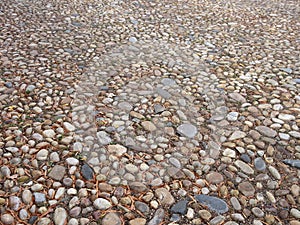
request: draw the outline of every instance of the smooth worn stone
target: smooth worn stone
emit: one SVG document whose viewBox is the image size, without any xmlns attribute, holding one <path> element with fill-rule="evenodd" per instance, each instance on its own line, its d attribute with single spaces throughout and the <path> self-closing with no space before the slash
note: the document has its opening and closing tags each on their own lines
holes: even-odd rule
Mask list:
<svg viewBox="0 0 300 225">
<path fill-rule="evenodd" d="M 105 210 L 111 207 L 112 206 L 110 202 L 107 200 L 103 198 L 96 198 L 98 199 L 94 200 L 93 204 L 95 208 L 101 210 Z"/>
<path fill-rule="evenodd" d="M 225 217 L 220 215 L 213 218 L 213 219 L 209 221 L 209 225 L 218 225 L 223 223 L 225 219 Z"/>
<path fill-rule="evenodd" d="M 131 111 L 133 107 L 132 106 L 129 102 L 122 102 L 118 104 L 118 107 L 123 110 L 127 111 Z"/>
<path fill-rule="evenodd" d="M 145 203 L 139 201 L 135 201 L 135 208 L 141 212 L 142 213 L 146 215 L 150 212 L 149 206 Z"/>
<path fill-rule="evenodd" d="M 129 186 L 132 191 L 140 193 L 144 192 L 148 190 L 148 187 L 144 184 L 140 182 L 133 182 L 129 183 Z"/>
<path fill-rule="evenodd" d="M 15 221 L 13 216 L 10 214 L 2 214 L 1 217 L 1 222 L 5 225 L 7 225 L 14 224 L 14 220 Z"/>
<path fill-rule="evenodd" d="M 67 122 L 65 122 L 64 121 L 63 126 L 65 129 L 66 130 L 69 132 L 71 132 L 75 131 L 76 127 L 75 129 L 75 125 L 74 127 L 71 123 Z"/>
<path fill-rule="evenodd" d="M 48 150 L 44 149 L 41 149 L 36 155 L 37 160 L 38 160 L 42 161 L 47 160 L 48 154 L 49 154 Z"/>
<path fill-rule="evenodd" d="M 34 224 L 35 222 L 36 220 L 37 222 L 38 217 L 37 216 L 33 216 L 29 218 L 28 223 L 30 224 Z M 49 218 L 50 222 L 51 222 L 51 221 Z"/>
<path fill-rule="evenodd" d="M 133 219 L 129 221 L 129 225 L 145 225 L 146 223 L 146 219 L 142 218 L 137 218 Z"/>
<path fill-rule="evenodd" d="M 47 129 L 49 130 L 44 130 L 43 132 L 43 136 L 46 138 L 54 138 L 55 136 L 55 131 L 51 129 Z"/>
<path fill-rule="evenodd" d="M 47 225 L 52 223 L 50 222 L 52 222 L 50 218 L 45 217 L 40 219 L 39 218 L 37 225 Z"/>
<path fill-rule="evenodd" d="M 92 168 L 87 164 L 85 163 L 81 168 L 81 173 L 83 177 L 87 180 L 92 180 L 94 176 L 94 172 Z"/>
<path fill-rule="evenodd" d="M 253 209 L 251 210 L 253 214 L 257 217 L 261 218 L 264 217 L 264 213 L 260 208 L 256 207 L 253 207 L 255 208 L 251 208 Z"/>
<path fill-rule="evenodd" d="M 284 161 L 283 159 L 283 163 L 284 163 L 292 167 L 294 167 L 300 169 L 300 160 L 285 159 Z"/>
<path fill-rule="evenodd" d="M 268 168 L 270 172 L 275 179 L 280 180 L 281 179 L 281 175 L 280 174 L 276 168 L 272 166 L 269 166 Z"/>
<path fill-rule="evenodd" d="M 253 196 L 255 192 L 255 188 L 253 186 L 250 182 L 246 181 L 247 182 L 243 182 L 238 185 L 238 188 L 240 192 L 243 192 L 241 193 L 248 197 L 251 196 Z"/>
<path fill-rule="evenodd" d="M 156 130 L 157 129 L 155 125 L 150 121 L 143 121 L 141 124 L 143 128 L 147 131 L 152 132 Z"/>
<path fill-rule="evenodd" d="M 228 140 L 231 141 L 239 139 L 246 137 L 246 133 L 242 131 L 234 131 L 231 136 L 230 136 Z"/>
<path fill-rule="evenodd" d="M 244 161 L 246 163 L 250 163 L 251 161 L 251 159 L 249 155 L 247 154 L 241 154 L 240 159 Z"/>
<path fill-rule="evenodd" d="M 19 197 L 15 196 L 10 196 L 9 199 L 9 205 L 12 210 L 17 211 L 18 211 L 19 207 L 20 207 L 21 201 Z"/>
<path fill-rule="evenodd" d="M 163 78 L 161 81 L 162 84 L 166 86 L 172 86 L 176 84 L 176 81 L 174 79 L 168 78 Z"/>
<path fill-rule="evenodd" d="M 62 166 L 58 165 L 55 165 L 51 170 L 49 174 L 48 173 L 48 177 L 49 177 L 53 179 L 58 181 L 62 180 L 66 172 L 66 168 Z"/>
<path fill-rule="evenodd" d="M 70 157 L 66 159 L 66 163 L 71 166 L 75 166 L 79 164 L 79 160 L 73 157 Z"/>
<path fill-rule="evenodd" d="M 35 203 L 35 204 L 39 206 L 39 205 L 43 205 L 46 201 L 46 195 L 43 193 L 34 192 L 33 195 L 34 195 Z"/>
<path fill-rule="evenodd" d="M 200 210 L 199 213 L 200 217 L 205 220 L 207 221 L 211 219 L 212 216 L 210 212 L 206 210 Z"/>
<path fill-rule="evenodd" d="M 239 213 L 233 213 L 235 214 L 231 214 L 231 218 L 235 220 L 235 221 L 244 222 L 245 222 L 245 219 L 243 215 Z"/>
<path fill-rule="evenodd" d="M 295 116 L 288 114 L 279 114 L 278 117 L 280 120 L 289 121 L 297 119 L 295 117 Z"/>
<path fill-rule="evenodd" d="M 229 97 L 237 102 L 242 103 L 246 103 L 246 99 L 240 94 L 236 92 L 232 92 L 234 93 L 230 93 L 229 96 Z"/>
<path fill-rule="evenodd" d="M 293 216 L 295 218 L 300 219 L 300 210 L 295 208 L 292 208 L 290 211 L 291 216 Z"/>
<path fill-rule="evenodd" d="M 183 215 L 186 214 L 187 210 L 187 206 L 188 202 L 187 200 L 181 200 L 179 201 L 172 206 L 170 210 L 171 212 L 172 213 L 179 214 Z"/>
<path fill-rule="evenodd" d="M 257 170 L 262 172 L 265 171 L 266 167 L 266 164 L 264 160 L 260 157 L 256 158 L 254 161 L 254 165 L 256 169 Z"/>
<path fill-rule="evenodd" d="M 123 154 L 127 152 L 127 148 L 121 145 L 117 144 L 118 145 L 108 145 L 108 152 L 111 154 L 116 154 L 116 156 L 120 156 L 119 157 L 123 155 Z"/>
<path fill-rule="evenodd" d="M 231 197 L 230 201 L 232 205 L 235 210 L 240 211 L 242 208 L 240 204 L 240 203 L 236 197 Z"/>
<path fill-rule="evenodd" d="M 231 122 L 236 121 L 237 121 L 239 114 L 238 112 L 232 112 L 228 113 L 226 117 L 228 121 L 233 121 Z"/>
<path fill-rule="evenodd" d="M 64 208 L 60 207 L 59 207 L 55 209 L 53 219 L 55 225 L 64 225 L 67 219 L 67 212 Z"/>
<path fill-rule="evenodd" d="M 215 172 L 210 172 L 210 173 L 206 175 L 206 179 L 209 183 L 216 184 L 223 182 L 224 179 L 222 174 Z"/>
<path fill-rule="evenodd" d="M 156 196 L 159 200 L 162 206 L 163 205 L 170 205 L 174 204 L 175 200 L 171 193 L 165 188 L 159 188 L 155 190 L 155 194 Z"/>
<path fill-rule="evenodd" d="M 149 221 L 147 225 L 157 225 L 161 224 L 164 219 L 165 215 L 165 213 L 164 209 L 160 208 L 159 209 L 158 208 L 154 214 L 153 218 Z"/>
<path fill-rule="evenodd" d="M 21 209 L 19 212 L 19 218 L 22 220 L 26 220 L 28 217 L 28 213 L 26 209 Z"/>
<path fill-rule="evenodd" d="M 107 132 L 103 131 L 98 131 L 96 135 L 98 139 L 98 142 L 100 145 L 101 146 L 107 145 L 111 143 L 112 141 L 112 140 Z"/>
<path fill-rule="evenodd" d="M 190 124 L 183 124 L 178 127 L 177 128 L 177 133 L 183 136 L 188 138 L 192 138 L 196 136 L 197 132 L 198 132 L 196 127 L 194 125 Z"/>
<path fill-rule="evenodd" d="M 278 133 L 274 130 L 268 127 L 264 126 L 257 126 L 255 129 L 260 133 L 265 136 L 272 138 L 274 138 L 277 134 Z"/>
<path fill-rule="evenodd" d="M 202 194 L 200 195 L 196 195 L 195 197 L 197 201 L 201 204 L 205 205 L 206 206 L 211 210 L 216 212 L 217 213 L 222 214 L 227 212 L 228 211 L 228 207 L 226 202 L 216 197 L 211 196 L 207 195 L 202 195 Z"/>
<path fill-rule="evenodd" d="M 22 200 L 25 204 L 29 205 L 32 201 L 32 194 L 30 190 L 24 190 L 22 193 Z"/>
<path fill-rule="evenodd" d="M 156 114 L 163 113 L 161 112 L 165 111 L 165 107 L 159 104 L 154 104 L 154 111 Z"/>
<path fill-rule="evenodd" d="M 102 223 L 100 224 L 105 225 L 121 225 L 122 223 L 122 222 L 119 215 L 117 213 L 111 212 L 109 213 L 107 213 L 102 220 Z"/>
<path fill-rule="evenodd" d="M 241 169 L 244 173 L 252 175 L 250 174 L 254 174 L 254 170 L 247 164 L 244 162 L 240 160 L 236 160 L 234 163 L 235 165 Z"/>
</svg>

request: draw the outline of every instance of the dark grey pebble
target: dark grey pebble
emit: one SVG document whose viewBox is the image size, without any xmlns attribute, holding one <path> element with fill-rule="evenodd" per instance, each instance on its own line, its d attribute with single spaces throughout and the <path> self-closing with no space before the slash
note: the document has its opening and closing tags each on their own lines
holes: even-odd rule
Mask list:
<svg viewBox="0 0 300 225">
<path fill-rule="evenodd" d="M 247 163 L 250 163 L 251 161 L 251 157 L 250 159 L 249 155 L 245 154 L 242 154 L 240 157 L 241 160 Z"/>
<path fill-rule="evenodd" d="M 170 210 L 171 210 L 172 213 L 179 214 L 183 215 L 186 214 L 187 210 L 187 206 L 188 202 L 187 200 L 182 200 L 178 202 L 173 205 Z"/>
<path fill-rule="evenodd" d="M 196 195 L 195 197 L 198 202 L 206 206 L 211 210 L 217 212 L 215 213 L 221 214 L 226 213 L 228 210 L 228 206 L 225 201 L 222 200 L 216 197 L 211 196 L 207 195 L 202 195 Z"/>
<path fill-rule="evenodd" d="M 164 219 L 165 215 L 165 213 L 164 209 L 160 208 L 158 209 L 157 209 L 153 217 L 148 223 L 147 225 L 158 225 L 162 223 Z"/>
<path fill-rule="evenodd" d="M 92 168 L 87 164 L 84 164 L 81 169 L 81 173 L 83 177 L 87 180 L 92 180 L 93 178 L 94 172 Z"/>
</svg>

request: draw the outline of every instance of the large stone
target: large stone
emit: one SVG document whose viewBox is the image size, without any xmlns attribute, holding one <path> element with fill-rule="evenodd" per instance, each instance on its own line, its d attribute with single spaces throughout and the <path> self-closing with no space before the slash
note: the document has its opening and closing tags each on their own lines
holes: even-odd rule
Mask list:
<svg viewBox="0 0 300 225">
<path fill-rule="evenodd" d="M 93 203 L 94 207 L 97 209 L 101 210 L 105 210 L 111 207 L 112 206 L 110 202 L 107 200 L 103 198 L 97 198 Z"/>
<path fill-rule="evenodd" d="M 48 175 L 48 177 L 52 178 L 53 179 L 58 181 L 62 180 L 62 179 L 64 176 L 66 172 L 66 168 L 62 166 L 58 165 L 55 165 L 52 169 Z"/>
<path fill-rule="evenodd" d="M 217 213 L 222 214 L 227 212 L 228 210 L 228 206 L 226 202 L 216 197 L 200 194 L 202 195 L 196 195 L 195 198 L 199 203 L 204 205 L 208 207 L 211 210 Z"/>
<path fill-rule="evenodd" d="M 246 101 L 246 99 L 240 94 L 236 92 L 232 92 L 234 93 L 230 93 L 229 96 L 230 98 L 240 103 L 245 103 Z"/>
<path fill-rule="evenodd" d="M 242 131 L 234 131 L 232 135 L 229 137 L 229 141 L 231 141 L 239 139 L 246 137 L 246 133 Z"/>
<path fill-rule="evenodd" d="M 127 148 L 121 145 L 117 144 L 118 145 L 108 145 L 108 152 L 112 154 L 116 154 L 116 156 L 121 156 L 125 153 L 127 152 Z"/>
<path fill-rule="evenodd" d="M 61 207 L 59 207 L 55 209 L 54 214 L 54 219 L 53 217 L 54 223 L 56 225 L 64 225 L 66 221 L 67 217 L 67 213 L 65 209 Z"/>
<path fill-rule="evenodd" d="M 171 207 L 170 211 L 173 213 L 179 214 L 183 215 L 186 214 L 187 210 L 187 206 L 188 202 L 187 200 L 182 200 L 178 202 Z"/>
<path fill-rule="evenodd" d="M 206 175 L 206 179 L 209 183 L 216 184 L 220 183 L 224 180 L 223 176 L 219 173 L 215 172 L 210 172 L 210 173 Z"/>
<path fill-rule="evenodd" d="M 14 217 L 7 213 L 8 214 L 2 214 L 1 217 L 1 222 L 5 225 L 15 224 L 14 223 Z"/>
<path fill-rule="evenodd" d="M 98 131 L 100 132 L 97 132 L 98 143 L 102 146 L 107 145 L 112 142 L 112 140 L 107 132 L 103 131 Z"/>
<path fill-rule="evenodd" d="M 170 205 L 174 204 L 175 200 L 171 193 L 165 188 L 159 188 L 155 190 L 155 194 L 156 196 L 159 200 L 162 206 L 163 205 Z"/>
<path fill-rule="evenodd" d="M 132 182 L 128 184 L 130 185 L 129 186 L 132 192 L 133 191 L 139 193 L 144 192 L 148 190 L 148 187 L 142 183 L 140 182 Z"/>
<path fill-rule="evenodd" d="M 240 160 L 236 160 L 234 163 L 235 165 L 241 169 L 244 173 L 252 175 L 250 174 L 254 174 L 254 170 L 247 164 L 244 162 Z"/>
<path fill-rule="evenodd" d="M 268 127 L 264 126 L 257 126 L 255 129 L 260 133 L 265 136 L 273 138 L 277 135 L 277 132 L 274 130 Z"/>
<path fill-rule="evenodd" d="M 141 124 L 143 128 L 147 131 L 152 132 L 156 130 L 157 129 L 155 125 L 150 121 L 143 121 Z"/>
<path fill-rule="evenodd" d="M 191 138 L 195 137 L 197 133 L 197 129 L 194 125 L 190 124 L 183 124 L 178 127 L 177 128 L 177 133 L 185 137 L 190 138 Z"/>
<path fill-rule="evenodd" d="M 243 182 L 238 185 L 238 188 L 241 193 L 248 197 L 251 196 L 253 196 L 255 192 L 255 189 L 251 183 L 246 181 L 247 182 Z"/>
</svg>

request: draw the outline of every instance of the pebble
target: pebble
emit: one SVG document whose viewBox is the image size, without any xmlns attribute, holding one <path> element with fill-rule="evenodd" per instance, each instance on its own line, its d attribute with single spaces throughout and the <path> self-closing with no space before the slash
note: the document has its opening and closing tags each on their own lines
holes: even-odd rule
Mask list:
<svg viewBox="0 0 300 225">
<path fill-rule="evenodd" d="M 49 174 L 47 175 L 51 178 L 58 181 L 62 180 L 66 172 L 66 171 L 65 167 L 59 165 L 55 165 L 51 170 Z"/>
<path fill-rule="evenodd" d="M 13 224 L 14 224 L 14 217 L 9 214 L 2 214 L 1 217 L 1 222 L 6 225 Z"/>
<path fill-rule="evenodd" d="M 66 221 L 67 217 L 67 213 L 65 209 L 61 207 L 59 207 L 55 209 L 54 214 L 53 221 L 54 219 L 54 224 L 57 225 L 64 225 Z"/>
<path fill-rule="evenodd" d="M 165 215 L 165 213 L 164 209 L 160 208 L 156 210 L 153 217 L 152 218 L 148 223 L 147 225 L 157 225 L 161 224 L 164 219 Z"/>
<path fill-rule="evenodd" d="M 292 208 L 290 211 L 291 214 L 294 218 L 299 219 L 300 219 L 300 210 L 296 209 L 297 208 Z"/>
<path fill-rule="evenodd" d="M 188 201 L 186 200 L 181 200 L 179 201 L 171 207 L 170 211 L 173 213 L 179 214 L 183 215 L 187 213 L 187 207 Z"/>
<path fill-rule="evenodd" d="M 217 213 L 222 214 L 227 212 L 228 211 L 228 207 L 226 202 L 216 197 L 211 196 L 207 195 L 196 195 L 195 198 L 198 202 L 206 206 L 211 210 L 216 212 Z"/>
<path fill-rule="evenodd" d="M 181 135 L 188 138 L 192 138 L 196 136 L 197 132 L 198 132 L 197 129 L 194 125 L 190 124 L 183 124 L 177 127 L 177 132 Z"/>
<path fill-rule="evenodd" d="M 199 213 L 200 217 L 205 220 L 208 221 L 210 220 L 212 216 L 210 212 L 206 210 L 200 210 Z"/>
<path fill-rule="evenodd" d="M 264 126 L 257 126 L 255 129 L 260 133 L 263 135 L 265 135 L 267 137 L 274 138 L 277 134 L 278 133 L 274 130 L 268 127 Z"/>
<path fill-rule="evenodd" d="M 103 198 L 96 198 L 98 199 L 94 200 L 93 204 L 96 209 L 105 210 L 111 207 L 112 206 L 110 202 L 107 200 Z"/>
<path fill-rule="evenodd" d="M 256 207 L 253 207 L 255 208 L 251 208 L 253 209 L 251 210 L 253 214 L 257 217 L 261 218 L 264 217 L 264 213 L 260 208 Z"/>
<path fill-rule="evenodd" d="M 238 160 L 237 159 L 234 163 L 235 165 L 241 169 L 244 173 L 252 175 L 250 174 L 254 174 L 254 171 L 249 165 L 242 161 Z"/>
<path fill-rule="evenodd" d="M 92 180 L 94 176 L 94 172 L 92 168 L 88 165 L 86 164 L 84 164 L 81 168 L 81 173 L 83 177 L 87 180 Z"/>
<path fill-rule="evenodd" d="M 254 165 L 257 171 L 261 171 L 261 172 L 265 171 L 266 167 L 266 164 L 264 160 L 260 157 L 256 158 L 254 161 Z"/>
<path fill-rule="evenodd" d="M 245 132 L 241 131 L 234 131 L 232 135 L 230 136 L 228 140 L 231 141 L 244 138 L 244 136 L 245 138 L 247 134 Z"/>
<path fill-rule="evenodd" d="M 175 201 L 175 200 L 171 193 L 165 188 L 159 188 L 155 190 L 155 194 L 158 199 L 159 199 L 161 205 L 173 205 Z"/>
<path fill-rule="evenodd" d="M 102 225 L 121 225 L 122 223 L 122 222 L 118 214 L 116 213 L 110 212 L 112 213 L 107 213 L 102 220 Z"/>
</svg>

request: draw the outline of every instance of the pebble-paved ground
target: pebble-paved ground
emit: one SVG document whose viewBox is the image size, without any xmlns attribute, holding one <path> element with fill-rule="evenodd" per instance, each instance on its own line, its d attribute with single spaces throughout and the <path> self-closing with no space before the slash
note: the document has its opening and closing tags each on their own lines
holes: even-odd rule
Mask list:
<svg viewBox="0 0 300 225">
<path fill-rule="evenodd" d="M 268 1 L 256 0 L 209 1 L 149 0 L 129 1 L 73 0 L 1 0 L 0 6 L 0 223 L 5 224 L 69 225 L 100 224 L 106 225 L 215 224 L 281 224 L 300 225 L 300 220 L 300 32 L 300 6 L 297 0 Z"/>
</svg>

